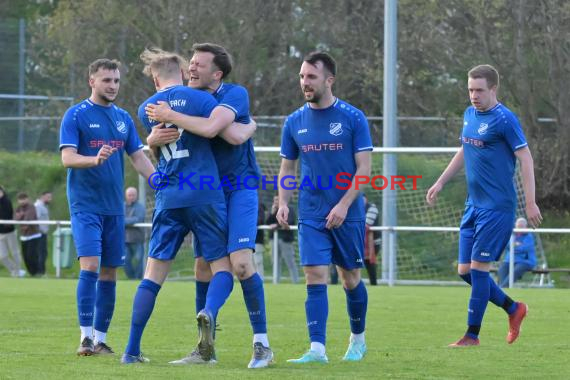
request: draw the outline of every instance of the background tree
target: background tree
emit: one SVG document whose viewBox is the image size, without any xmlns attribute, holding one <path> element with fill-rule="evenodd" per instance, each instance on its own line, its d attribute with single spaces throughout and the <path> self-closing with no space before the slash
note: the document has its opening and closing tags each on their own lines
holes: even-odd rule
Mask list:
<svg viewBox="0 0 570 380">
<path fill-rule="evenodd" d="M 382 115 L 383 42 L 383 1 L 365 0 L 277 0 L 272 2 L 257 0 L 224 1 L 220 0 L 134 0 L 126 2 L 107 0 L 12 1 L 0 0 L 3 9 L 9 9 L 6 18 L 26 17 L 28 28 L 26 92 L 32 94 L 67 94 L 79 99 L 89 95 L 86 68 L 90 62 L 103 55 L 123 61 L 123 81 L 119 104 L 134 114 L 140 102 L 154 91 L 151 81 L 142 76 L 139 55 L 146 45 L 186 53 L 194 42 L 217 42 L 227 47 L 235 58 L 235 69 L 229 80 L 244 84 L 250 91 L 253 114 L 280 115 L 288 114 L 302 103 L 297 76 L 303 55 L 314 49 L 329 50 L 339 62 L 339 72 L 335 93 L 371 115 Z M 401 123 L 403 145 L 456 145 L 461 126 L 462 112 L 468 104 L 466 77 L 467 70 L 476 64 L 489 63 L 497 67 L 502 77 L 499 99 L 519 115 L 535 158 L 538 194 L 541 204 L 556 208 L 570 207 L 570 157 L 566 145 L 570 139 L 570 2 L 562 0 L 400 0 L 398 12 L 399 115 L 447 116 L 447 122 L 432 124 Z M 381 123 L 373 123 L 377 145 L 381 134 Z M 555 123 L 538 122 L 541 117 L 555 118 Z"/>
</svg>

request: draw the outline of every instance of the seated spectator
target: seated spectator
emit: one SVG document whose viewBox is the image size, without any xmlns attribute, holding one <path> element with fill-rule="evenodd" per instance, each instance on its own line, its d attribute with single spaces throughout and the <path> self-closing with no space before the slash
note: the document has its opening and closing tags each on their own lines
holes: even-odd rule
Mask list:
<svg viewBox="0 0 570 380">
<path fill-rule="evenodd" d="M 514 259 L 514 281 L 520 280 L 525 272 L 530 271 L 536 266 L 535 243 L 533 234 L 529 233 L 516 233 L 515 236 Z M 499 269 L 499 285 L 502 287 L 507 287 L 509 283 L 509 270 L 510 256 L 508 248 L 504 255 L 504 260 Z M 527 220 L 524 218 L 519 218 L 516 222 L 515 228 L 527 228 Z"/>
</svg>

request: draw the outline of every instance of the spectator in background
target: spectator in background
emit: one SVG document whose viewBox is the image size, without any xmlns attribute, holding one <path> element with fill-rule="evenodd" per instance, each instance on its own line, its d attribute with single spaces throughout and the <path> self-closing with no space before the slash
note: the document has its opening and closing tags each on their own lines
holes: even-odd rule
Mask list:
<svg viewBox="0 0 570 380">
<path fill-rule="evenodd" d="M 125 236 L 126 250 L 125 265 L 124 269 L 126 274 L 129 279 L 142 279 L 143 275 L 145 261 L 144 258 L 144 250 L 145 232 L 143 228 L 131 226 L 136 223 L 143 223 L 145 218 L 145 208 L 143 204 L 138 201 L 138 194 L 137 189 L 133 187 L 126 188 L 125 197 Z"/>
<path fill-rule="evenodd" d="M 295 251 L 293 247 L 294 235 L 293 231 L 289 229 L 284 229 L 280 227 L 277 221 L 276 215 L 279 208 L 279 196 L 274 196 L 271 214 L 268 218 L 266 224 L 271 226 L 272 230 L 279 229 L 278 238 L 278 251 L 277 255 L 278 259 L 278 280 L 281 276 L 281 261 L 283 260 L 287 266 L 290 274 L 292 283 L 298 283 L 299 279 L 298 267 L 297 267 L 295 259 Z M 289 225 L 293 225 L 297 223 L 296 216 L 294 210 L 290 208 L 287 220 Z M 272 257 L 275 257 L 275 253 L 273 252 L 274 244 L 272 244 Z"/>
<path fill-rule="evenodd" d="M 22 277 L 25 275 L 25 271 L 21 269 L 21 258 L 14 225 L 8 224 L 0 224 L 0 260 L 10 272 L 13 277 Z M 12 220 L 14 216 L 12 204 L 3 187 L 0 185 L 0 220 Z"/>
<path fill-rule="evenodd" d="M 264 254 L 265 234 L 265 230 L 258 229 L 256 234 L 255 247 L 254 260 L 257 272 L 262 279 L 264 278 L 264 262 L 263 258 Z M 266 211 L 266 207 L 262 202 L 260 197 L 258 195 L 258 209 L 257 226 L 263 225 L 265 220 Z"/>
<path fill-rule="evenodd" d="M 365 223 L 365 237 L 364 260 L 365 266 L 369 277 L 370 285 L 377 285 L 377 257 L 380 245 L 380 241 L 379 232 L 371 231 L 369 227 L 378 226 L 379 224 L 379 214 L 377 206 L 373 203 L 369 202 L 365 193 L 364 195 L 365 209 L 366 216 Z"/>
<path fill-rule="evenodd" d="M 41 237 L 38 225 L 20 225 L 20 237 L 23 256 L 25 264 L 30 275 L 34 276 L 38 274 L 39 266 L 39 245 Z M 33 221 L 37 220 L 36 210 L 26 193 L 18 193 L 17 198 L 18 206 L 15 212 L 15 220 L 29 221 Z"/>
<path fill-rule="evenodd" d="M 525 272 L 530 271 L 536 266 L 537 262 L 535 252 L 535 242 L 533 234 L 529 233 L 515 233 L 514 262 L 514 281 L 517 281 L 521 279 Z M 510 261 L 509 246 L 507 246 L 507 250 L 504 255 L 504 260 L 499 269 L 499 285 L 502 287 L 508 287 L 509 281 L 509 269 Z M 528 224 L 526 219 L 521 217 L 516 220 L 515 228 L 527 228 Z"/>
<path fill-rule="evenodd" d="M 46 262 L 48 254 L 48 239 L 49 225 L 45 224 L 46 225 L 39 225 L 39 230 L 41 234 L 38 250 L 39 254 L 38 261 L 38 275 L 45 275 L 46 269 Z M 38 220 L 49 220 L 49 211 L 47 206 L 52 200 L 52 193 L 48 191 L 44 191 L 34 204 Z"/>
</svg>

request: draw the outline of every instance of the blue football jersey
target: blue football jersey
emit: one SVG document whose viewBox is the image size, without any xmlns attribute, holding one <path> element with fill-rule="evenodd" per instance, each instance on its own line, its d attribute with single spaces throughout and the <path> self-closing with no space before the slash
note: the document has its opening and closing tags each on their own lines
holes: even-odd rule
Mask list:
<svg viewBox="0 0 570 380">
<path fill-rule="evenodd" d="M 126 111 L 113 104 L 106 106 L 97 105 L 87 99 L 67 109 L 63 118 L 60 130 L 60 150 L 67 147 L 77 148 L 77 153 L 84 156 L 97 156 L 98 152 L 103 145 L 109 145 L 119 150 L 112 155 L 101 165 L 89 168 L 67 168 L 67 196 L 71 213 L 82 212 L 90 212 L 105 215 L 124 215 L 124 168 L 123 151 L 130 155 L 143 147 L 132 119 Z"/>
<path fill-rule="evenodd" d="M 334 104 L 325 109 L 312 109 L 308 103 L 287 117 L 282 131 L 281 156 L 290 160 L 296 160 L 300 155 L 299 204 L 299 219 L 311 219 L 320 220 L 324 219 L 345 194 L 347 190 L 339 189 L 335 186 L 347 187 L 346 183 L 337 181 L 337 173 L 349 173 L 352 177 L 356 172 L 355 153 L 373 150 L 368 123 L 366 118 L 362 111 L 341 100 L 337 99 Z M 365 216 L 363 199 L 360 195 L 349 208 L 346 221 L 363 221 Z M 346 175 L 343 179 L 350 179 Z"/>
<path fill-rule="evenodd" d="M 467 108 L 464 114 L 464 124 L 461 137 L 461 141 L 463 146 L 468 195 L 467 203 L 480 208 L 511 211 L 516 209 L 516 193 L 514 183 L 514 175 L 516 164 L 515 151 L 526 146 L 527 142 L 519 122 L 515 114 L 506 107 L 499 103 L 490 110 L 483 112 L 478 111 L 472 106 Z"/>
<path fill-rule="evenodd" d="M 218 167 L 220 177 L 224 178 L 223 185 L 224 191 L 230 191 L 237 188 L 243 188 L 244 178 L 248 176 L 252 176 L 259 177 L 260 172 L 256 160 L 252 141 L 251 139 L 240 145 L 234 145 L 230 144 L 220 137 L 216 137 L 212 139 L 212 147 Z M 213 94 L 220 106 L 223 106 L 231 110 L 235 115 L 235 122 L 246 124 L 250 123 L 249 106 L 249 98 L 247 90 L 243 87 L 235 84 L 223 83 Z M 246 182 L 250 186 L 254 186 L 254 180 Z"/>
<path fill-rule="evenodd" d="M 209 140 L 183 130 L 174 125 L 168 125 L 169 128 L 177 128 L 181 134 L 179 140 L 166 146 L 161 147 L 157 171 L 166 175 L 160 186 L 156 186 L 156 195 L 155 206 L 156 210 L 180 208 L 220 201 L 224 202 L 224 196 L 219 183 L 218 171 Z M 181 85 L 167 88 L 156 93 L 139 106 L 138 116 L 148 132 L 159 122 L 148 118 L 145 112 L 145 106 L 149 103 L 157 104 L 158 101 L 167 101 L 173 110 L 187 115 L 208 118 L 211 112 L 218 104 L 212 95 L 206 92 L 193 89 Z"/>
</svg>

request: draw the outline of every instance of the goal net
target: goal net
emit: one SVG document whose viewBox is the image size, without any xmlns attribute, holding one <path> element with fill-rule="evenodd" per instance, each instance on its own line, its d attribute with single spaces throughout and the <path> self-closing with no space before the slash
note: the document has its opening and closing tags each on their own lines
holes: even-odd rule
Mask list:
<svg viewBox="0 0 570 380">
<path fill-rule="evenodd" d="M 397 225 L 402 226 L 445 227 L 458 227 L 463 213 L 466 191 L 464 172 L 462 171 L 448 183 L 439 196 L 436 207 L 429 207 L 425 201 L 425 194 L 451 160 L 453 153 L 428 153 L 413 152 L 397 154 L 397 176 L 421 176 L 417 181 L 417 188 L 413 189 L 409 181 L 404 185 L 407 190 L 397 190 Z M 397 280 L 404 280 L 414 283 L 432 283 L 452 281 L 458 281 L 456 266 L 459 232 L 398 232 L 396 244 L 396 265 L 395 272 Z M 255 141 L 257 160 L 262 176 L 269 177 L 278 176 L 281 159 L 279 154 L 280 128 L 283 118 L 276 117 L 259 120 Z M 189 278 L 193 276 L 193 255 L 190 236 L 188 237 L 178 255 L 170 278 Z M 375 190 L 370 184 L 363 187 L 369 201 L 377 206 L 381 216 L 384 191 Z M 518 198 L 517 217 L 525 215 L 522 185 L 520 174 L 517 168 L 516 187 Z M 265 248 L 265 274 L 271 274 L 272 267 L 270 234 L 266 231 Z M 277 193 L 271 185 L 269 189 L 259 189 L 259 195 L 262 202 L 270 211 L 273 197 Z M 383 153 L 372 152 L 372 177 L 382 174 Z M 547 267 L 541 238 L 539 234 L 535 234 L 538 266 Z M 147 189 L 147 209 L 150 217 L 154 205 L 153 190 Z M 379 268 L 379 278 L 386 278 L 387 268 L 382 268 L 382 251 L 378 258 Z M 297 193 L 295 192 L 291 205 L 296 211 L 297 205 Z M 525 276 L 526 284 L 537 282 L 537 278 Z M 296 241 L 294 246 L 298 254 L 298 246 Z M 285 267 L 284 278 L 288 278 Z"/>
</svg>

